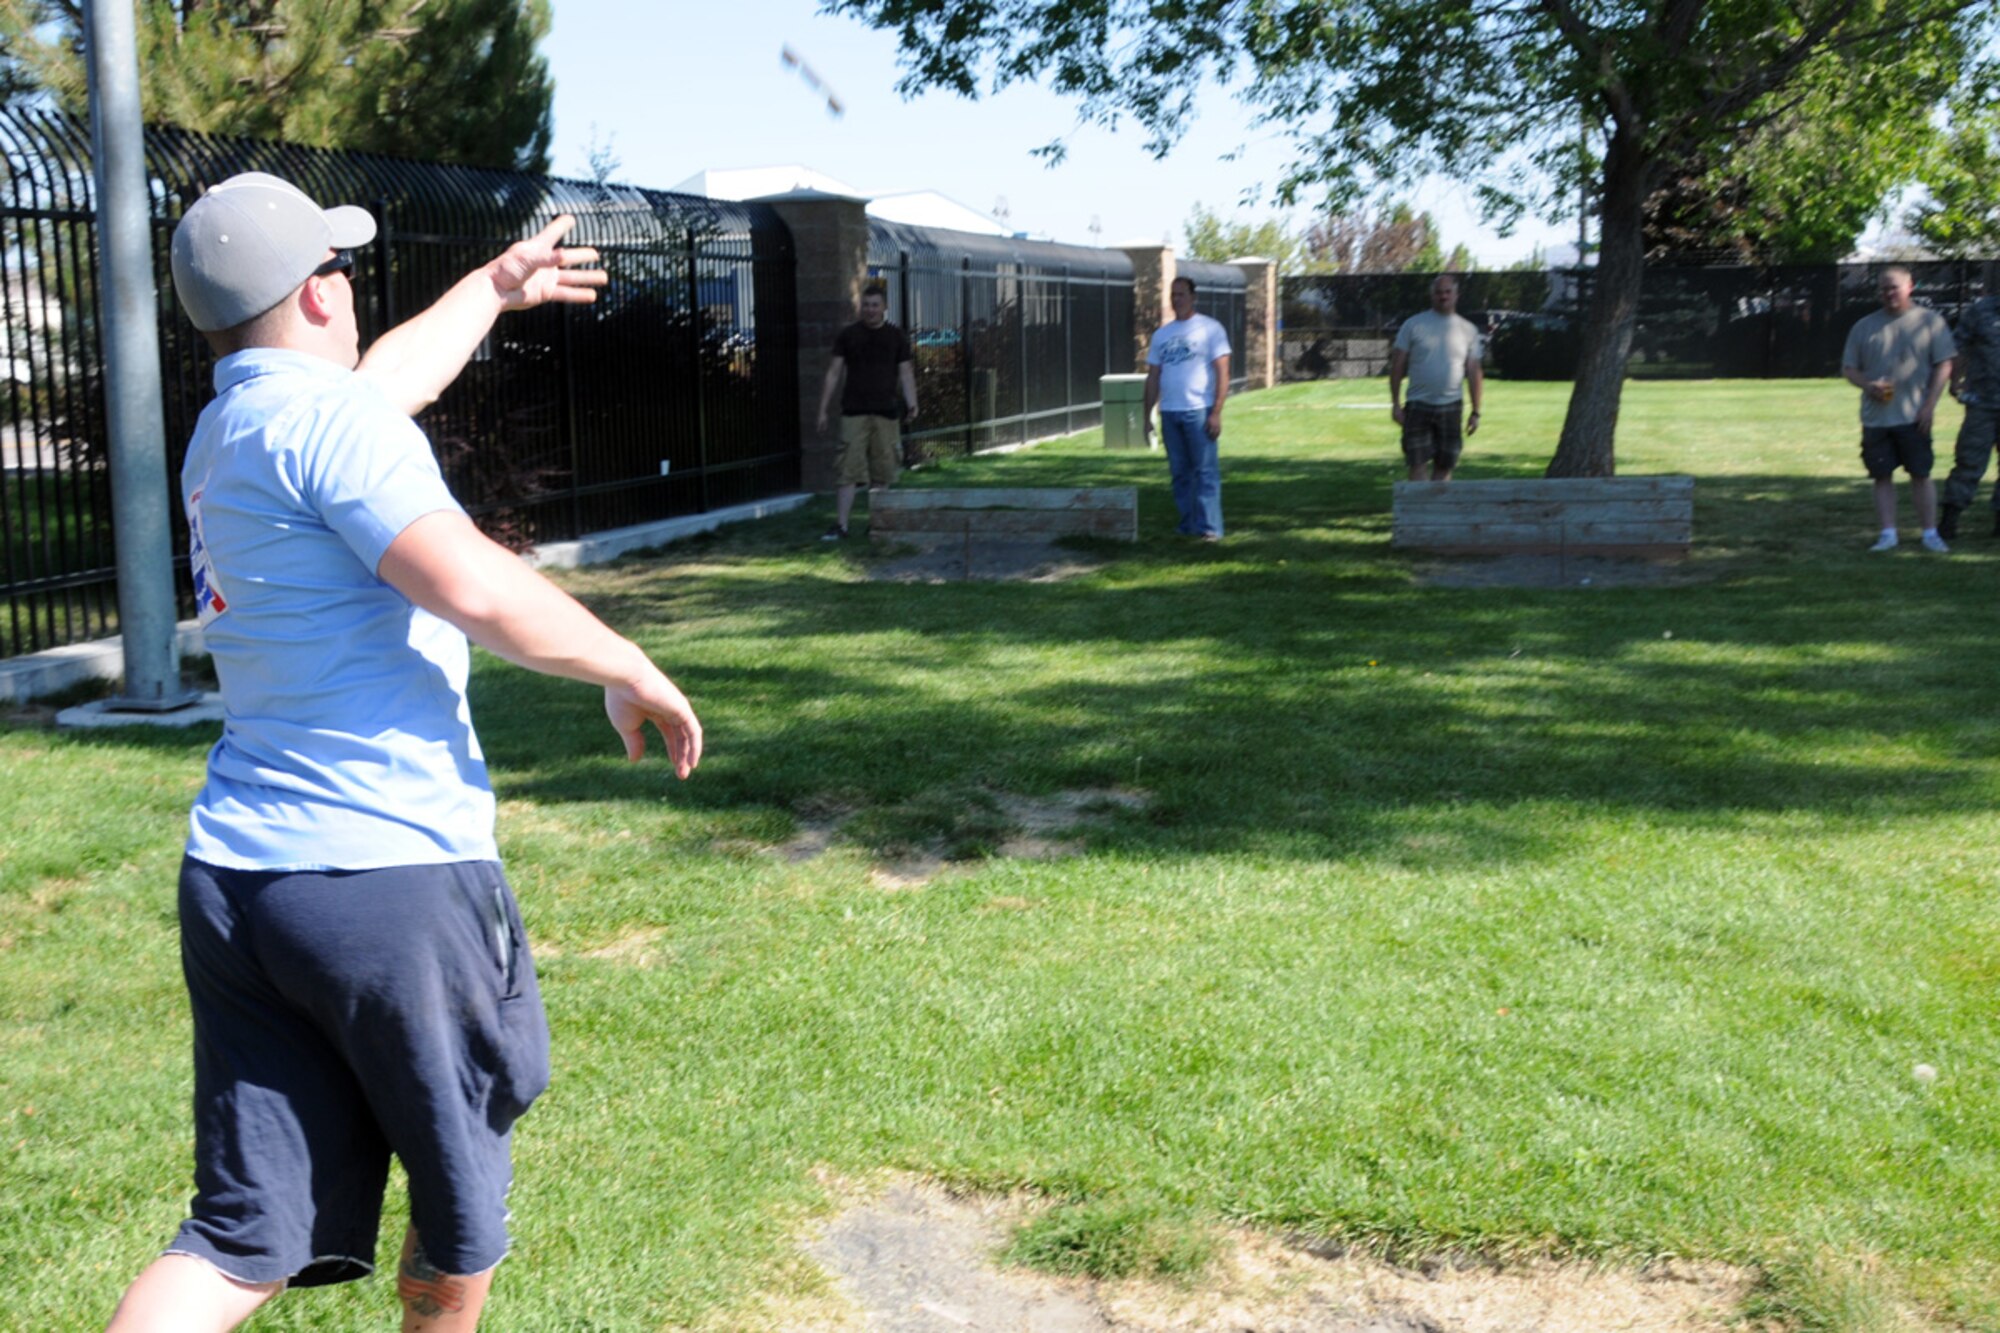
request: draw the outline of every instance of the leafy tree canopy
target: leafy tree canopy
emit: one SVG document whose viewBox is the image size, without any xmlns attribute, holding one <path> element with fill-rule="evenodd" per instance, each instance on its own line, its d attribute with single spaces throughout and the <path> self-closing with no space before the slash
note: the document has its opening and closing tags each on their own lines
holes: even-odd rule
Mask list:
<svg viewBox="0 0 2000 1333">
<path fill-rule="evenodd" d="M 1490 218 L 1504 225 L 1529 213 L 1561 216 L 1582 185 L 1600 221 L 1599 263 L 1582 337 L 1584 352 L 1552 475 L 1609 475 L 1617 412 L 1643 275 L 1645 201 L 1685 163 L 1729 171 L 1734 156 L 1765 141 L 1777 155 L 1806 130 L 1816 89 L 1851 114 L 1864 153 L 1911 132 L 1910 120 L 1877 120 L 1887 106 L 1941 103 L 2000 22 L 1993 0 L 1171 0 L 825 0 L 828 7 L 898 33 L 908 90 L 937 86 L 967 93 L 1038 79 L 1076 98 L 1085 124 L 1136 119 L 1163 153 L 1193 115 L 1196 93 L 1208 83 L 1234 85 L 1265 121 L 1291 133 L 1300 151 L 1278 194 L 1286 202 L 1307 186 L 1325 190 L 1337 209 L 1387 184 L 1443 173 L 1471 183 Z M 1840 78 L 1865 82 L 1850 97 Z"/>
<path fill-rule="evenodd" d="M 1920 175 L 1930 197 L 1913 209 L 1907 224 L 1928 246 L 1949 257 L 2000 256 L 2000 66 L 1987 66 L 1979 85 L 1953 104 L 1949 131 L 1941 136 Z"/>
<path fill-rule="evenodd" d="M 1474 264 L 1469 250 L 1461 243 L 1446 252 L 1432 216 L 1400 201 L 1390 201 L 1377 208 L 1316 216 L 1301 233 L 1294 233 L 1280 218 L 1251 223 L 1225 220 L 1198 201 L 1184 226 L 1187 257 L 1207 262 L 1221 262 L 1251 254 L 1276 259 L 1283 274 L 1316 274 L 1463 271 Z"/>
<path fill-rule="evenodd" d="M 1883 217 L 1888 197 L 1923 174 L 1944 148 L 1945 134 L 1935 118 L 1940 92 L 1959 78 L 1958 55 L 1950 43 L 1916 44 L 1891 66 L 1838 51 L 1802 70 L 1788 106 L 1774 105 L 1772 117 L 1736 143 L 1710 146 L 1701 158 L 1668 171 L 1665 184 L 1648 203 L 1648 255 L 1665 257 L 1690 251 L 1752 263 L 1833 263 L 1852 251 L 1863 230 Z"/>
<path fill-rule="evenodd" d="M 1299 240 L 1281 219 L 1272 218 L 1255 223 L 1227 220 L 1197 201 L 1183 226 L 1186 258 L 1204 262 L 1224 262 L 1246 256 L 1256 256 L 1275 260 L 1281 275 L 1298 272 Z"/>
<path fill-rule="evenodd" d="M 537 47 L 550 28 L 549 0 L 150 0 L 137 10 L 142 103 L 146 119 L 202 131 L 281 139 L 312 146 L 382 152 L 472 165 L 546 171 L 551 135 L 552 80 Z M 0 0 L 0 89 L 11 97 L 45 96 L 63 109 L 81 116 L 88 106 L 83 0 Z"/>
</svg>

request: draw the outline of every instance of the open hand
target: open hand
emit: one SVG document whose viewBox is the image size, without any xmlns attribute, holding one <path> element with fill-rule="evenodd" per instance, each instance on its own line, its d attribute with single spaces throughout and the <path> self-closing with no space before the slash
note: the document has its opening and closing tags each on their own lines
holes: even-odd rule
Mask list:
<svg viewBox="0 0 2000 1333">
<path fill-rule="evenodd" d="M 608 275 L 599 267 L 600 253 L 593 247 L 563 247 L 558 244 L 576 226 L 575 216 L 562 214 L 531 238 L 512 245 L 488 267 L 496 291 L 508 309 L 524 309 L 550 302 L 584 304 L 596 301 L 596 289 L 607 285 Z"/>
<path fill-rule="evenodd" d="M 607 716 L 623 740 L 629 762 L 638 762 L 646 751 L 644 727 L 649 721 L 657 729 L 666 745 L 668 757 L 678 777 L 687 779 L 700 760 L 703 744 L 702 728 L 685 695 L 666 677 L 656 671 L 649 676 L 627 685 L 605 687 L 605 708 Z"/>
</svg>

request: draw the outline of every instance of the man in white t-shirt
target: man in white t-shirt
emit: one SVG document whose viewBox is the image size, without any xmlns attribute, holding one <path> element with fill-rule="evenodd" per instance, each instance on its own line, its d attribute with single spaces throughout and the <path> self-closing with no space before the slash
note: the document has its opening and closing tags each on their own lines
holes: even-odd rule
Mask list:
<svg viewBox="0 0 2000 1333">
<path fill-rule="evenodd" d="M 1225 329 L 1216 319 L 1195 312 L 1195 282 L 1183 275 L 1170 284 L 1170 301 L 1175 318 L 1156 331 L 1149 346 L 1147 379 L 1144 391 L 1145 429 L 1150 445 L 1152 414 L 1157 404 L 1179 522 L 1177 532 L 1207 541 L 1219 541 L 1224 533 L 1220 493 L 1219 450 L 1223 405 L 1228 393 L 1231 349 Z"/>
<path fill-rule="evenodd" d="M 1932 428 L 1937 403 L 1949 379 L 1956 350 L 1949 327 L 1938 312 L 1912 303 L 1913 277 L 1908 268 L 1896 264 L 1882 270 L 1877 287 L 1883 308 L 1859 319 L 1847 337 L 1842 360 L 1842 375 L 1861 391 L 1862 460 L 1871 479 L 1880 534 L 1870 551 L 1887 552 L 1898 545 L 1893 474 L 1900 465 L 1906 472 L 1919 521 L 1921 545 L 1927 550 L 1943 554 L 1950 549 L 1937 529 L 1933 463 Z"/>
<path fill-rule="evenodd" d="M 1456 313 L 1458 280 L 1447 273 L 1436 278 L 1431 287 L 1432 308 L 1408 319 L 1400 326 L 1392 347 L 1389 372 L 1393 419 L 1401 428 L 1409 481 L 1448 481 L 1462 453 L 1462 437 L 1478 430 L 1483 394 L 1483 375 L 1476 327 Z M 1465 385 L 1470 383 L 1471 411 L 1460 429 Z M 1403 390 L 1406 374 L 1409 382 L 1406 403 Z"/>
</svg>

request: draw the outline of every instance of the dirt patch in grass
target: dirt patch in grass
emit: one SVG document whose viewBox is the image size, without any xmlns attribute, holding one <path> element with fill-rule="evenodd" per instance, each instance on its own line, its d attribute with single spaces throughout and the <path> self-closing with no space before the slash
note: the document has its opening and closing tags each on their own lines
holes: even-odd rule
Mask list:
<svg viewBox="0 0 2000 1333">
<path fill-rule="evenodd" d="M 869 876 L 872 883 L 888 892 L 900 892 L 923 888 L 953 863 L 935 851 L 918 851 L 872 867 Z"/>
<path fill-rule="evenodd" d="M 1609 557 L 1523 554 L 1486 557 L 1434 557 L 1421 560 L 1412 567 L 1417 583 L 1426 586 L 1461 588 L 1494 587 L 1567 588 L 1668 587 L 1710 582 L 1722 572 L 1718 563 L 1683 560 L 1624 559 Z"/>
<path fill-rule="evenodd" d="M 872 580 L 905 583 L 939 583 L 975 581 L 1057 582 L 1093 572 L 1107 563 L 1107 558 L 1099 553 L 1058 546 L 1046 541 L 985 538 L 951 539 L 893 548 L 884 559 L 869 563 L 868 575 Z"/>
<path fill-rule="evenodd" d="M 812 860 L 824 854 L 830 849 L 839 830 L 850 814 L 834 817 L 819 817 L 800 819 L 796 833 L 775 849 L 778 855 L 788 862 L 799 863 Z"/>
<path fill-rule="evenodd" d="M 582 956 L 594 959 L 621 962 L 642 967 L 649 966 L 660 960 L 665 951 L 664 940 L 668 930 L 664 927 L 651 926 L 636 929 L 602 946 L 585 951 Z"/>
<path fill-rule="evenodd" d="M 1748 1328 L 1736 1314 L 1756 1281 L 1751 1272 L 1717 1264 L 1664 1263 L 1635 1270 L 1542 1260 L 1502 1266 L 1443 1263 L 1415 1270 L 1241 1230 L 1216 1233 L 1215 1258 L 1203 1273 L 1189 1280 L 1055 1278 L 994 1263 L 1009 1233 L 1039 1210 L 1034 1201 L 958 1195 L 927 1183 L 904 1180 L 878 1196 L 849 1206 L 806 1243 L 806 1250 L 835 1280 L 840 1308 L 798 1327 L 862 1326 L 899 1333 L 958 1333 L 962 1330 L 1035 1330 L 1039 1333 L 1606 1333 L 1721 1333 Z"/>
<path fill-rule="evenodd" d="M 1144 793 L 1122 788 L 1089 788 L 1036 797 L 982 790 L 937 796 L 886 809 L 862 810 L 825 802 L 812 802 L 799 812 L 795 834 L 769 850 L 791 863 L 811 862 L 843 841 L 860 842 L 874 854 L 871 881 L 890 892 L 921 888 L 953 866 L 994 856 L 1046 861 L 1083 854 L 1089 828 L 1121 812 L 1144 810 L 1149 798 Z"/>
<path fill-rule="evenodd" d="M 1024 797 L 1003 792 L 994 797 L 1002 814 L 1016 829 L 1001 843 L 1000 855 L 1027 860 L 1051 860 L 1081 855 L 1086 846 L 1084 838 L 1054 836 L 1101 820 L 1118 811 L 1136 811 L 1145 808 L 1147 797 L 1121 788 L 1067 790 L 1047 797 Z"/>
</svg>

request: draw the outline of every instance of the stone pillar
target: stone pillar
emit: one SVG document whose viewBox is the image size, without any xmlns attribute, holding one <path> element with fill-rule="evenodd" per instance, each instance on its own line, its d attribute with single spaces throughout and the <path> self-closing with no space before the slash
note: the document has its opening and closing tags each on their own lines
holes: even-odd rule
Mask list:
<svg viewBox="0 0 2000 1333">
<path fill-rule="evenodd" d="M 866 280 L 869 231 L 864 200 L 807 189 L 755 200 L 771 206 L 791 232 L 795 259 L 797 318 L 799 436 L 802 446 L 802 485 L 821 493 L 835 488 L 838 460 L 838 440 L 835 434 L 822 436 L 817 428 L 818 405 L 835 335 L 858 318 L 859 295 Z"/>
<path fill-rule="evenodd" d="M 1257 257 L 1244 257 L 1228 261 L 1245 274 L 1245 347 L 1238 351 L 1249 390 L 1268 388 L 1278 383 L 1277 363 L 1279 310 L 1276 261 Z"/>
<path fill-rule="evenodd" d="M 1176 256 L 1170 244 L 1119 247 L 1131 258 L 1134 271 L 1134 319 L 1133 337 L 1134 353 L 1133 372 L 1143 373 L 1147 370 L 1146 359 L 1152 335 L 1162 325 L 1172 319 L 1170 288 L 1177 271 Z"/>
</svg>

